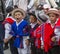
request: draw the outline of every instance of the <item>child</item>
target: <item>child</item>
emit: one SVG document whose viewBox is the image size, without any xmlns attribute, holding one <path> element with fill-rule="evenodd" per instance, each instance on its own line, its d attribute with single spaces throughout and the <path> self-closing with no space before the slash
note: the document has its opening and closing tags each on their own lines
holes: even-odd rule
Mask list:
<svg viewBox="0 0 60 54">
<path fill-rule="evenodd" d="M 12 15 L 16 20 L 17 21 L 12 24 L 12 31 L 10 33 L 12 38 L 13 36 L 14 38 L 14 46 L 18 49 L 18 53 L 21 54 L 27 54 L 28 52 L 27 51 L 28 43 L 27 42 L 29 41 L 27 41 L 29 37 L 28 24 L 24 19 L 25 17 L 25 11 L 21 9 L 15 9 L 16 10 L 13 10 Z"/>
<path fill-rule="evenodd" d="M 52 40 L 51 44 L 52 48 L 51 47 L 50 52 L 53 54 L 58 54 L 56 53 L 60 54 L 60 22 L 59 13 L 57 9 L 52 8 L 52 9 L 49 10 L 47 14 L 49 15 L 49 20 L 51 21 L 47 22 L 51 25 L 51 27 L 54 32 L 52 33 L 51 42 Z"/>
<path fill-rule="evenodd" d="M 59 16 L 58 10 L 54 9 L 50 9 L 47 14 L 48 14 L 50 18 L 49 19 L 50 21 L 46 23 L 43 23 L 40 27 L 39 29 L 36 29 L 41 31 L 38 31 L 38 33 L 36 32 L 34 32 L 38 34 L 35 35 L 37 35 L 36 39 L 38 36 L 39 40 L 41 36 L 43 42 L 41 43 L 43 44 L 41 44 L 45 52 L 43 53 L 48 54 L 46 53 L 53 54 L 57 54 L 57 52 L 60 54 L 60 41 L 59 36 L 60 38 L 59 34 L 60 36 L 59 30 L 60 32 L 59 27 L 60 23 L 60 19 L 58 18 Z M 56 23 L 55 24 L 55 22 L 56 22 Z M 57 51 L 57 49 L 58 49 L 58 50 Z"/>
<path fill-rule="evenodd" d="M 34 33 L 35 33 L 36 37 L 35 43 L 36 49 L 37 54 L 44 54 L 44 51 L 43 44 L 44 46 L 42 36 L 41 32 L 42 34 L 41 29 L 42 31 L 41 27 L 43 23 L 43 21 L 39 18 L 37 18 L 37 22 L 39 25 L 36 29 Z"/>
<path fill-rule="evenodd" d="M 37 22 L 37 18 L 34 13 L 29 13 L 30 17 L 30 19 L 29 19 L 31 24 L 30 25 L 31 29 L 30 27 L 30 37 L 31 49 L 31 53 L 33 54 L 37 54 L 36 51 L 35 40 L 36 36 L 35 38 L 36 34 L 34 36 L 34 33 L 38 26 L 39 26 Z"/>
</svg>

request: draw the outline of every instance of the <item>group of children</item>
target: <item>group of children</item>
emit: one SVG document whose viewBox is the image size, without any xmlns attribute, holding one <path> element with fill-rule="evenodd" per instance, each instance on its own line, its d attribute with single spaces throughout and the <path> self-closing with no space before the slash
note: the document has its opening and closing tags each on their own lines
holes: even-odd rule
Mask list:
<svg viewBox="0 0 60 54">
<path fill-rule="evenodd" d="M 12 47 L 17 48 L 15 49 L 19 52 L 17 53 L 15 52 L 17 51 L 13 51 L 17 54 L 56 54 L 60 54 L 60 18 L 59 17 L 60 15 L 57 9 L 51 8 L 50 8 L 46 14 L 50 17 L 48 19 L 45 23 L 43 22 L 42 21 L 39 17 L 38 19 L 34 13 L 29 13 L 29 17 L 30 15 L 29 19 L 30 23 L 29 25 L 28 22 L 25 20 L 24 19 L 26 15 L 25 11 L 19 8 L 17 8 L 12 11 L 12 16 L 15 20 L 14 22 L 14 20 L 10 18 L 6 18 L 4 22 L 6 23 L 4 24 L 5 26 L 6 31 L 5 29 L 6 35 L 4 41 L 5 43 L 9 41 L 11 39 L 13 39 Z"/>
</svg>

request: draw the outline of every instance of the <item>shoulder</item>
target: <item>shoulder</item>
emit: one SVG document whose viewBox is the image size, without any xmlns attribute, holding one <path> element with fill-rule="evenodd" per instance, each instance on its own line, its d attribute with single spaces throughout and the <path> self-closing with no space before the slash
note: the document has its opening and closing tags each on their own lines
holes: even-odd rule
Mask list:
<svg viewBox="0 0 60 54">
<path fill-rule="evenodd" d="M 23 20 L 24 23 L 29 23 L 25 20 Z"/>
<path fill-rule="evenodd" d="M 11 26 L 15 26 L 16 24 L 15 20 L 11 25 Z"/>
<path fill-rule="evenodd" d="M 28 22 L 25 20 L 23 20 L 22 24 L 24 25 L 28 25 Z"/>
</svg>

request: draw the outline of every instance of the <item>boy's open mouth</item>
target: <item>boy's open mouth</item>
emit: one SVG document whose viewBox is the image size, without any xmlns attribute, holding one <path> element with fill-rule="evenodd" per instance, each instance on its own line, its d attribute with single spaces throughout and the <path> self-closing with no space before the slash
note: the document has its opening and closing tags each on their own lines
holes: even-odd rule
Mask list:
<svg viewBox="0 0 60 54">
<path fill-rule="evenodd" d="M 19 18 L 16 19 L 19 20 Z"/>
</svg>

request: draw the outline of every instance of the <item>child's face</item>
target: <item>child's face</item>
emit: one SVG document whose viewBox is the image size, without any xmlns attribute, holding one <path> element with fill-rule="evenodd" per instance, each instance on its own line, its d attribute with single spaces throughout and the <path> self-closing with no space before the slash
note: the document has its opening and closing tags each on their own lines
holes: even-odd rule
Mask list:
<svg viewBox="0 0 60 54">
<path fill-rule="evenodd" d="M 43 10 L 45 11 L 43 12 L 47 13 L 49 9 L 47 8 Z"/>
<path fill-rule="evenodd" d="M 52 23 L 55 23 L 57 18 L 57 15 L 52 13 L 50 15 L 49 13 L 49 18 Z"/>
<path fill-rule="evenodd" d="M 34 16 L 31 15 L 29 20 L 31 24 L 32 23 L 35 23 L 37 21 L 34 17 Z"/>
<path fill-rule="evenodd" d="M 19 12 L 16 12 L 14 15 L 15 18 L 17 22 L 19 22 L 23 19 L 23 15 Z"/>
<path fill-rule="evenodd" d="M 37 19 L 37 22 L 40 26 L 42 22 L 38 20 Z"/>
</svg>

